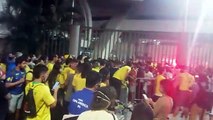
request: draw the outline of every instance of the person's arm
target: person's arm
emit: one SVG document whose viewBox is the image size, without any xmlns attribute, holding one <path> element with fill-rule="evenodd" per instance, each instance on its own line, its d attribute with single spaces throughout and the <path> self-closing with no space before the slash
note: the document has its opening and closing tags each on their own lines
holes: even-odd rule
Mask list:
<svg viewBox="0 0 213 120">
<path fill-rule="evenodd" d="M 31 82 L 33 81 L 33 76 L 32 72 L 28 72 L 26 75 L 26 79 L 25 77 L 26 81 L 26 85 Z"/>
<path fill-rule="evenodd" d="M 159 98 L 155 103 L 153 106 L 154 116 L 156 117 L 162 110 L 162 108 L 165 109 L 162 107 L 165 103 L 165 99 Z"/>
<path fill-rule="evenodd" d="M 16 86 L 25 82 L 25 80 L 26 79 L 22 78 L 21 79 L 15 82 L 9 82 L 7 81 L 5 85 L 6 88 L 10 88 Z"/>
<path fill-rule="evenodd" d="M 51 104 L 50 107 L 53 108 L 57 105 L 57 96 L 59 87 L 58 86 L 55 90 L 54 88 L 54 92 L 53 96 L 55 100 L 54 103 Z"/>
<path fill-rule="evenodd" d="M 59 87 L 58 87 L 54 89 L 54 93 L 53 96 L 52 96 L 48 87 L 46 85 L 43 89 L 43 99 L 46 105 L 50 106 L 52 108 L 56 106 L 57 102 L 57 95 Z"/>
<path fill-rule="evenodd" d="M 8 100 L 11 99 L 11 95 L 8 91 L 4 84 L 0 81 L 0 89 L 1 93 L 3 93 L 4 98 Z"/>
<path fill-rule="evenodd" d="M 72 86 L 76 92 L 76 80 L 78 80 L 74 77 L 76 76 L 73 77 Z"/>
<path fill-rule="evenodd" d="M 190 82 L 189 80 L 190 84 L 189 82 L 189 87 L 192 87 L 195 83 L 195 79 L 191 74 L 190 76 Z"/>
<path fill-rule="evenodd" d="M 10 100 L 11 99 L 11 95 L 12 94 L 8 93 L 4 96 L 5 99 Z"/>
</svg>

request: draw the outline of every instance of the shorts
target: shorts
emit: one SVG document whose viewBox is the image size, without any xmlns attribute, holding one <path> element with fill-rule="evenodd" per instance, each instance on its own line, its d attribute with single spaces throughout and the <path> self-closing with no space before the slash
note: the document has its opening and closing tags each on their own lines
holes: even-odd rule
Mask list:
<svg viewBox="0 0 213 120">
<path fill-rule="evenodd" d="M 176 106 L 189 107 L 190 106 L 191 98 L 192 94 L 191 96 L 191 92 L 187 91 L 178 91 L 177 95 L 175 101 L 176 99 L 175 103 L 176 101 Z"/>
<path fill-rule="evenodd" d="M 17 95 L 11 94 L 11 99 L 9 101 L 9 110 L 11 113 L 15 113 L 16 109 L 21 109 L 22 105 L 22 102 L 24 97 L 24 93 L 22 91 L 22 93 Z"/>
</svg>

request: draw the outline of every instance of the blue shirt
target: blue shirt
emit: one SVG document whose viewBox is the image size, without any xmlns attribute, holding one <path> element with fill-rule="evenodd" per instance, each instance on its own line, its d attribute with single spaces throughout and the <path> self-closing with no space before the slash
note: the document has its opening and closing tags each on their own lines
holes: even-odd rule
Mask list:
<svg viewBox="0 0 213 120">
<path fill-rule="evenodd" d="M 16 66 L 15 61 L 14 59 L 10 60 L 8 58 L 7 63 L 7 68 L 6 75 L 9 75 L 11 71 L 15 69 Z"/>
<path fill-rule="evenodd" d="M 6 82 L 9 83 L 13 83 L 18 81 L 22 78 L 24 78 L 25 74 L 24 72 L 15 70 L 13 70 L 9 73 L 8 74 L 6 78 Z M 9 92 L 12 94 L 17 95 L 23 92 L 24 90 L 24 84 L 23 83 L 16 86 L 9 88 Z"/>
<path fill-rule="evenodd" d="M 69 110 L 69 114 L 70 113 L 74 115 L 80 115 L 81 113 L 90 109 L 90 106 L 93 100 L 94 92 L 88 89 L 84 88 L 83 90 L 73 93 L 70 100 Z"/>
</svg>

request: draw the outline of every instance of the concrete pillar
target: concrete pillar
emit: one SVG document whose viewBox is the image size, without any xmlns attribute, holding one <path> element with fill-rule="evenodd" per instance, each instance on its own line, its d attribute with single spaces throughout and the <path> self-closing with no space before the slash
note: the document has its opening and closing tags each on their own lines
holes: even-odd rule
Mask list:
<svg viewBox="0 0 213 120">
<path fill-rule="evenodd" d="M 80 29 L 80 25 L 71 25 L 70 28 L 70 35 L 69 50 L 69 54 L 73 55 L 77 57 L 78 56 L 79 48 L 79 41 Z"/>
</svg>

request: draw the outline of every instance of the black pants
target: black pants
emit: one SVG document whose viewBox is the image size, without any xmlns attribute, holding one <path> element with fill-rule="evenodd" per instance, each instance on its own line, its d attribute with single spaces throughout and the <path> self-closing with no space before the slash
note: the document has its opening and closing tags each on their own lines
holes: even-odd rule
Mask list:
<svg viewBox="0 0 213 120">
<path fill-rule="evenodd" d="M 0 109 L 0 120 L 6 120 L 7 112 L 7 111 L 2 110 L 2 112 Z"/>
<path fill-rule="evenodd" d="M 117 95 L 118 100 L 120 97 L 121 85 L 122 85 L 121 81 L 115 78 L 112 78 L 111 81 L 111 86 L 112 86 L 116 89 Z"/>
</svg>

